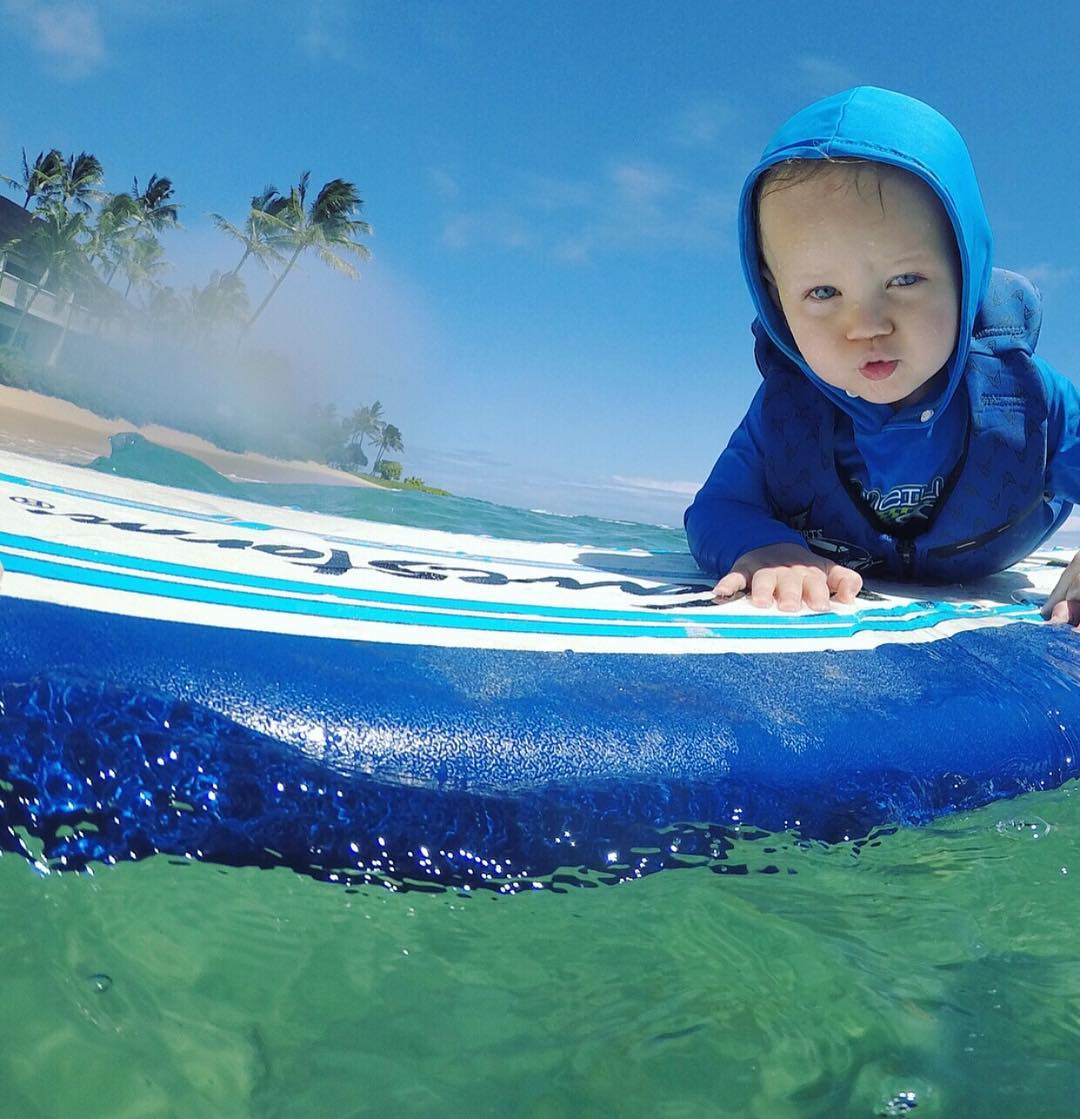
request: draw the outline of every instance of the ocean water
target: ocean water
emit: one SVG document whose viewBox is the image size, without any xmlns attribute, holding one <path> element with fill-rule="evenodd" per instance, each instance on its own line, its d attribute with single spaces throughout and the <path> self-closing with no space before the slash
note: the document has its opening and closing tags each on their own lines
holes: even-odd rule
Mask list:
<svg viewBox="0 0 1080 1119">
<path fill-rule="evenodd" d="M 90 469 L 205 493 L 388 523 L 530 541 L 592 544 L 602 548 L 643 548 L 652 552 L 686 551 L 686 540 L 681 529 L 587 516 L 564 516 L 541 510 L 518 509 L 466 497 L 432 495 L 416 490 L 342 486 L 271 484 L 230 480 L 189 456 L 148 442 L 140 436 L 127 436 L 130 441 L 114 447 L 112 453 L 89 464 Z"/>
<path fill-rule="evenodd" d="M 834 846 L 742 830 L 723 859 L 617 886 L 569 887 L 514 896 L 408 893 L 334 885 L 283 870 L 238 869 L 160 857 L 83 874 L 40 874 L 18 855 L 0 856 L 0 959 L 4 1012 L 0 1022 L 0 1119 L 292 1119 L 523 1117 L 530 1119 L 666 1119 L 914 1116 L 1066 1119 L 1080 1112 L 1080 786 L 1075 783 L 911 829 L 891 830 Z M 185 463 L 137 447 L 117 471 L 205 490 L 391 521 L 520 537 L 682 550 L 681 535 L 670 530 L 540 514 L 414 493 L 233 485 Z"/>
</svg>

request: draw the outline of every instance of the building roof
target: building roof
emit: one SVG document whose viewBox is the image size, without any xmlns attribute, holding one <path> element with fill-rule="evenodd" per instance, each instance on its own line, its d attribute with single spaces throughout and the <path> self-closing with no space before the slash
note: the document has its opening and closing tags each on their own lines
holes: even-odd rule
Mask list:
<svg viewBox="0 0 1080 1119">
<path fill-rule="evenodd" d="M 13 239 L 25 237 L 34 219 L 34 215 L 24 210 L 22 206 L 0 194 L 0 245 Z M 85 262 L 85 278 L 97 299 L 112 305 L 115 310 L 119 311 L 127 308 L 126 300 L 117 292 L 105 284 L 90 264 Z M 27 267 L 20 250 L 23 246 L 17 246 L 5 262 L 5 270 L 14 276 L 35 284 L 40 281 L 40 270 Z M 46 291 L 55 292 L 55 280 L 44 285 Z"/>
<path fill-rule="evenodd" d="M 32 219 L 31 215 L 24 210 L 18 203 L 0 195 L 0 244 L 21 236 L 25 233 Z"/>
</svg>

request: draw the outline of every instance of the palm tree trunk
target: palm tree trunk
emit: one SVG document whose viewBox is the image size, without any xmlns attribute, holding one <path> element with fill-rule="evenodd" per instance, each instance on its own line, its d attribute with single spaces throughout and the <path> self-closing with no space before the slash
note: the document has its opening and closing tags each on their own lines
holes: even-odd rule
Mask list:
<svg viewBox="0 0 1080 1119">
<path fill-rule="evenodd" d="M 241 339 L 247 334 L 277 291 L 284 279 L 288 275 L 302 251 L 303 246 L 298 246 L 295 250 L 286 267 L 275 281 L 270 290 L 264 298 L 244 328 L 241 334 Z"/>
<path fill-rule="evenodd" d="M 37 297 L 47 282 L 51 270 L 47 268 L 35 288 L 15 325 L 12 335 L 12 342 L 17 338 L 23 326 L 24 321 L 29 313 Z"/>
<path fill-rule="evenodd" d="M 50 368 L 54 368 L 58 361 L 68 334 L 76 300 L 74 291 L 71 295 L 64 324 L 61 333 L 50 354 L 46 364 Z"/>
<path fill-rule="evenodd" d="M 246 248 L 244 253 L 236 267 L 232 271 L 232 275 L 237 275 L 250 255 L 252 251 L 250 247 Z"/>
</svg>

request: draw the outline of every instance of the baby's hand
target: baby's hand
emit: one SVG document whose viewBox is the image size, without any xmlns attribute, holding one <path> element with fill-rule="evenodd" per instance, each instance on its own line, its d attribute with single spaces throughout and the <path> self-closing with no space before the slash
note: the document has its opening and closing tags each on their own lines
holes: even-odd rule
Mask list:
<svg viewBox="0 0 1080 1119">
<path fill-rule="evenodd" d="M 1067 567 L 1041 609 L 1042 616 L 1052 623 L 1066 623 L 1080 629 L 1080 552 L 1078 552 Z"/>
<path fill-rule="evenodd" d="M 797 611 L 804 602 L 812 609 L 822 611 L 828 610 L 831 594 L 841 603 L 852 603 L 862 586 L 862 577 L 856 572 L 815 554 L 798 544 L 784 543 L 758 548 L 744 554 L 736 562 L 731 571 L 717 583 L 713 593 L 717 599 L 724 599 L 748 589 L 751 603 L 758 607 L 768 607 L 774 604 L 782 611 Z M 1077 605 L 1080 609 L 1080 565 L 1078 565 Z"/>
</svg>

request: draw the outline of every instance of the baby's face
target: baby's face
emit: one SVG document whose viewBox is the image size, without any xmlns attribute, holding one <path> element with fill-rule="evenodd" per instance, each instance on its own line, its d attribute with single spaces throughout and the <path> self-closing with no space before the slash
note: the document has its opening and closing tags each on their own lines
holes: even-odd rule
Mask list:
<svg viewBox="0 0 1080 1119">
<path fill-rule="evenodd" d="M 930 188 L 915 175 L 883 165 L 840 164 L 811 179 L 764 193 L 759 206 L 759 225 L 765 279 L 804 359 L 824 382 L 870 402 L 899 406 L 914 403 L 930 391 L 929 383 L 949 359 L 957 340 L 960 288 L 954 236 L 943 206 Z"/>
</svg>

